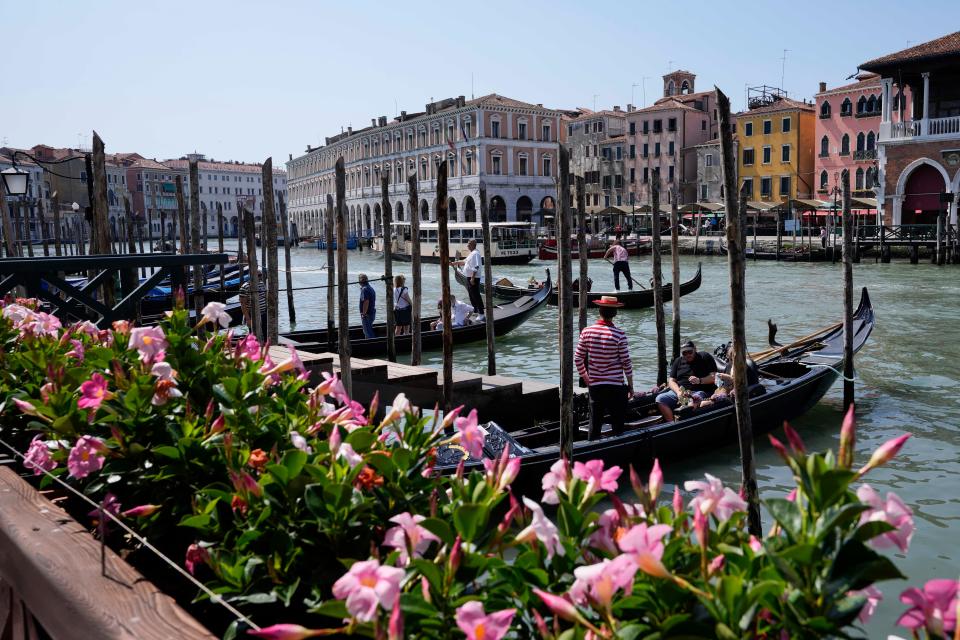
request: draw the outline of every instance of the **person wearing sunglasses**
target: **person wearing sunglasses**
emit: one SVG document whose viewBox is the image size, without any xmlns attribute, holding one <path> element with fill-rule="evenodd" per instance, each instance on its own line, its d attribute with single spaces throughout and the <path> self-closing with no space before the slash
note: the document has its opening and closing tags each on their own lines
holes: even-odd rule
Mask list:
<svg viewBox="0 0 960 640">
<path fill-rule="evenodd" d="M 667 384 L 668 388 L 655 398 L 659 410 L 666 421 L 670 422 L 675 419 L 674 412 L 679 405 L 682 398 L 688 399 L 695 408 L 704 400 L 711 396 L 716 388 L 716 362 L 711 354 L 697 351 L 695 345 L 691 340 L 681 345 L 681 355 L 671 364 Z"/>
</svg>

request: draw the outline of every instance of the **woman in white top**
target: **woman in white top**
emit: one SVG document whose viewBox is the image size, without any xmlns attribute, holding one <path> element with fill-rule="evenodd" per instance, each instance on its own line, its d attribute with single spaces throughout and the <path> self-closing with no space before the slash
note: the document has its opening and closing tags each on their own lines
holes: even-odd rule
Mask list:
<svg viewBox="0 0 960 640">
<path fill-rule="evenodd" d="M 394 277 L 394 283 L 395 287 L 393 292 L 394 302 L 395 328 L 395 335 L 404 335 L 411 332 L 412 305 L 407 287 L 404 286 L 405 278 L 401 273 Z"/>
</svg>

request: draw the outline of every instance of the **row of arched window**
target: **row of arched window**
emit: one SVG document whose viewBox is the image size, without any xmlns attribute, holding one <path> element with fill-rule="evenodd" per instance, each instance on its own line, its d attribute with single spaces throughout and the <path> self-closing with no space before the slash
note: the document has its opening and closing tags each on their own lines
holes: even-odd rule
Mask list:
<svg viewBox="0 0 960 640">
<path fill-rule="evenodd" d="M 858 190 L 870 189 L 879 186 L 878 171 L 878 167 L 869 167 L 866 169 L 860 168 L 856 169 L 853 189 Z M 820 190 L 823 191 L 827 190 L 829 186 L 829 173 L 824 169 L 820 174 Z M 847 169 L 842 172 L 847 174 Z"/>
<path fill-rule="evenodd" d="M 872 130 L 865 135 L 863 132 L 857 133 L 856 144 L 856 150 L 860 152 L 875 150 L 877 136 Z M 849 134 L 844 134 L 840 141 L 839 155 L 843 156 L 850 155 L 850 138 Z M 820 157 L 828 157 L 830 154 L 830 141 L 828 136 L 824 135 L 821 139 L 820 144 Z"/>
<path fill-rule="evenodd" d="M 882 109 L 882 97 L 874 95 L 867 96 L 861 95 L 856 104 L 856 114 L 859 116 L 866 116 L 879 115 Z M 850 116 L 854 114 L 854 106 L 852 100 L 847 96 L 840 105 L 840 116 Z M 905 98 L 899 91 L 895 96 L 893 102 L 893 107 L 896 111 L 905 109 Z M 820 118 L 829 118 L 832 114 L 832 107 L 829 101 L 825 100 L 821 105 L 820 112 Z"/>
</svg>

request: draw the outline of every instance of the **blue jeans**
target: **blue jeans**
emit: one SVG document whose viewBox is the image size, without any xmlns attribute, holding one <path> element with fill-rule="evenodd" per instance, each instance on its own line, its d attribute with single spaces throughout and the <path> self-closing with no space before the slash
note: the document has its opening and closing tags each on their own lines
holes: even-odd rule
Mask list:
<svg viewBox="0 0 960 640">
<path fill-rule="evenodd" d="M 366 316 L 362 316 L 361 320 L 365 338 L 372 338 L 376 337 L 373 327 L 374 322 L 375 318 L 375 311 L 370 311 Z"/>
</svg>

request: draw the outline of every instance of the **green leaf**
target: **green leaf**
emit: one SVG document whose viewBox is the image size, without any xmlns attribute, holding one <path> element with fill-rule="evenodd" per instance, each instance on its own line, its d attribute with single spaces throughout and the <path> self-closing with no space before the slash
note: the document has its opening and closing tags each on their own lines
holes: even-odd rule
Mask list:
<svg viewBox="0 0 960 640">
<path fill-rule="evenodd" d="M 395 474 L 397 467 L 391 458 L 381 453 L 373 453 L 368 455 L 366 459 L 369 465 L 373 467 L 377 471 L 385 478 L 390 478 Z"/>
<path fill-rule="evenodd" d="M 155 454 L 176 460 L 181 460 L 181 453 L 179 449 L 175 447 L 167 445 L 163 445 L 152 448 L 152 450 Z"/>
<path fill-rule="evenodd" d="M 349 504 L 352 493 L 352 487 L 348 485 L 338 484 L 324 486 L 323 494 L 324 498 L 333 508 L 338 509 L 345 507 Z"/>
<path fill-rule="evenodd" d="M 782 498 L 775 498 L 766 501 L 766 505 L 771 514 L 778 523 L 791 538 L 796 539 L 799 537 L 802 525 L 802 515 L 797 504 Z"/>
<path fill-rule="evenodd" d="M 307 460 L 307 453 L 298 449 L 294 449 L 286 452 L 282 458 L 281 463 L 288 471 L 288 479 L 291 479 L 300 474 Z"/>
<path fill-rule="evenodd" d="M 860 590 L 876 582 L 885 580 L 906 578 L 888 558 L 870 549 L 861 541 L 853 539 L 844 543 L 838 552 L 831 568 L 826 589 L 833 593 L 845 593 L 852 590 Z"/>
<path fill-rule="evenodd" d="M 329 600 L 309 610 L 312 613 L 329 617 L 341 619 L 348 618 L 350 617 L 347 611 L 345 601 L 341 600 Z"/>
<path fill-rule="evenodd" d="M 795 565 L 807 565 L 811 564 L 818 550 L 817 546 L 809 544 L 797 544 L 786 547 L 779 552 L 781 557 L 791 560 Z"/>
<path fill-rule="evenodd" d="M 855 472 L 845 469 L 831 469 L 824 472 L 816 481 L 819 495 L 819 505 L 821 510 L 833 505 L 848 489 L 849 485 L 857 476 Z"/>
<path fill-rule="evenodd" d="M 319 484 L 310 484 L 305 487 L 304 492 L 304 500 L 307 508 L 313 516 L 322 521 L 328 516 L 323 494 L 323 485 Z"/>
<path fill-rule="evenodd" d="M 622 640 L 634 640 L 639 637 L 640 634 L 647 630 L 646 628 L 638 624 L 628 624 L 617 631 L 615 638 Z"/>
<path fill-rule="evenodd" d="M 371 445 L 375 442 L 376 436 L 371 432 L 365 429 L 359 429 L 347 435 L 346 442 L 350 444 L 357 453 L 361 453 L 369 449 Z"/>
<path fill-rule="evenodd" d="M 420 525 L 438 537 L 444 543 L 448 545 L 453 545 L 455 541 L 455 536 L 449 525 L 443 520 L 436 518 L 427 518 L 420 523 Z"/>
<path fill-rule="evenodd" d="M 453 515 L 454 525 L 463 540 L 468 542 L 472 541 L 478 532 L 485 527 L 488 516 L 489 510 L 485 505 L 473 503 L 465 503 L 456 508 Z"/>
<path fill-rule="evenodd" d="M 863 511 L 867 510 L 870 506 L 860 503 L 851 503 L 841 507 L 833 506 L 826 509 L 818 520 L 815 528 L 817 540 L 823 540 L 832 530 L 843 528 L 859 516 Z"/>
<path fill-rule="evenodd" d="M 425 577 L 435 592 L 440 593 L 443 589 L 443 582 L 440 570 L 435 564 L 427 560 L 419 559 L 414 559 L 412 562 L 413 566 Z"/>
<path fill-rule="evenodd" d="M 865 542 L 885 533 L 896 530 L 896 527 L 887 522 L 881 521 L 869 521 L 858 527 L 854 533 L 853 538 Z"/>
<path fill-rule="evenodd" d="M 739 640 L 739 636 L 734 633 L 728 626 L 721 622 L 716 622 L 715 628 L 716 638 L 723 640 Z"/>
<path fill-rule="evenodd" d="M 211 517 L 208 515 L 201 514 L 197 515 L 187 516 L 180 521 L 179 526 L 190 527 L 200 529 L 204 529 L 208 527 L 211 521 Z"/>
<path fill-rule="evenodd" d="M 266 470 L 278 480 L 281 485 L 286 485 L 289 481 L 289 472 L 287 468 L 281 464 L 272 463 L 266 466 Z"/>
</svg>

